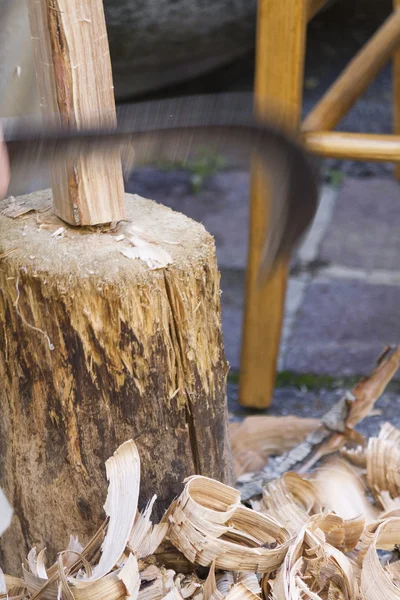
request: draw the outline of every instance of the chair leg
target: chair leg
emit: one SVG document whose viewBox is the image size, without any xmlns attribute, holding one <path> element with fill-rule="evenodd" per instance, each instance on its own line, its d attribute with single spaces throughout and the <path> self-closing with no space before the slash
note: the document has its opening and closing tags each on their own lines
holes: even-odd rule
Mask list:
<svg viewBox="0 0 400 600">
<path fill-rule="evenodd" d="M 255 284 L 257 269 L 263 242 L 264 225 L 267 218 L 267 208 L 263 205 L 261 189 L 264 184 L 256 167 L 252 173 L 249 250 L 246 279 L 246 289 L 240 379 L 239 401 L 242 406 L 265 408 L 270 404 L 274 388 L 286 289 L 288 265 L 283 263 L 273 276 L 260 290 Z M 273 109 L 281 126 L 293 131 L 300 126 L 307 22 L 309 0 L 259 0 L 258 8 L 255 93 L 256 109 L 260 115 Z"/>
<path fill-rule="evenodd" d="M 400 132 L 400 49 L 394 53 L 393 58 L 393 65 L 392 69 L 393 75 L 393 116 L 394 134 L 399 136 Z M 400 163 L 395 164 L 395 177 L 400 181 Z M 400 9 L 400 0 L 393 0 L 393 9 L 395 10 Z"/>
</svg>

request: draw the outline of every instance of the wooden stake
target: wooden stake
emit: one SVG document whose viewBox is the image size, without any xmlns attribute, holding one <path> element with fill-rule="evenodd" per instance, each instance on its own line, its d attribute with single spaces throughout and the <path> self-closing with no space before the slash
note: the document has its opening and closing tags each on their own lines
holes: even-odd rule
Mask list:
<svg viewBox="0 0 400 600">
<path fill-rule="evenodd" d="M 313 110 L 309 113 L 302 126 L 302 131 L 324 131 L 334 129 L 366 89 L 374 78 L 391 57 L 400 44 L 400 10 L 396 10 L 381 27 L 349 64 L 343 72 L 328 90 Z"/>
<path fill-rule="evenodd" d="M 365 134 L 341 132 L 328 132 L 311 132 L 304 134 L 304 141 L 307 148 L 310 152 L 320 156 L 341 159 L 347 159 L 365 161 L 400 162 L 400 136 L 388 135 Z"/>
<path fill-rule="evenodd" d="M 241 405 L 263 408 L 270 404 L 274 387 L 286 288 L 287 264 L 282 264 L 273 277 L 260 289 L 256 286 L 256 276 L 265 233 L 265 224 L 267 217 L 264 201 L 263 187 L 265 184 L 256 168 L 252 180 L 249 248 L 242 350 L 239 400 Z M 270 111 L 274 106 L 281 125 L 291 130 L 298 128 L 301 114 L 304 60 L 308 6 L 308 0 L 259 0 L 256 66 L 256 110 L 262 114 L 264 109 Z"/>
<path fill-rule="evenodd" d="M 116 124 L 116 116 L 110 57 L 102 0 L 27 0 L 42 113 L 46 119 L 52 119 L 66 129 Z M 125 219 L 124 190 L 120 153 L 114 151 L 104 156 L 89 153 L 78 157 L 73 161 L 51 165 L 51 177 L 55 210 L 62 219 L 73 225 L 92 225 Z"/>
</svg>

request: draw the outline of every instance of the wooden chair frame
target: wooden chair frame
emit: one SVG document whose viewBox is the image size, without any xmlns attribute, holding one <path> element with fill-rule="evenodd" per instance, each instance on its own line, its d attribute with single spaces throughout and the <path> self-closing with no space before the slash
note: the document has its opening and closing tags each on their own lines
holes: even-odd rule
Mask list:
<svg viewBox="0 0 400 600">
<path fill-rule="evenodd" d="M 394 0 L 394 11 L 373 36 L 357 54 L 300 125 L 307 23 L 326 2 L 326 0 L 258 0 L 256 57 L 255 110 L 261 115 L 272 106 L 279 106 L 279 115 L 282 125 L 300 134 L 306 148 L 316 155 L 343 159 L 397 162 L 396 174 L 400 179 L 400 135 L 373 135 L 332 131 L 366 89 L 388 60 L 393 56 L 394 100 L 394 133 L 400 133 L 400 31 L 400 0 Z M 240 378 L 239 401 L 242 406 L 265 408 L 270 405 L 274 389 L 289 265 L 283 263 L 273 276 L 261 289 L 256 286 L 256 273 L 262 245 L 264 227 L 267 217 L 261 196 L 261 182 L 256 167 L 252 171 L 250 213 L 250 228 Z"/>
</svg>

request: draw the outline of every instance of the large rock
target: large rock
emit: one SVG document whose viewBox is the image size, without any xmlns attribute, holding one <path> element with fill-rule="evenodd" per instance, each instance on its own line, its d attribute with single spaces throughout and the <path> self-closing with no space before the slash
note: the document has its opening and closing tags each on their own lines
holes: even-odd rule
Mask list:
<svg viewBox="0 0 400 600">
<path fill-rule="evenodd" d="M 257 5 L 257 0 L 104 0 L 104 4 L 108 29 L 117 99 L 125 99 L 144 92 L 148 92 L 184 81 L 206 73 L 233 60 L 248 51 L 254 46 Z M 337 0 L 328 0 L 328 6 Z"/>
<path fill-rule="evenodd" d="M 254 43 L 257 0 L 104 0 L 117 99 L 124 99 L 165 86 L 177 83 L 202 74 L 227 63 L 250 49 Z"/>
<path fill-rule="evenodd" d="M 232 61 L 248 52 L 254 46 L 257 5 L 257 0 L 103 0 L 109 38 L 116 97 L 118 101 L 132 99 L 136 96 L 180 83 L 209 72 Z M 0 0 L 0 117 L 39 112 L 29 27 L 27 13 L 26 0 Z M 337 0 L 328 0 L 328 5 Z"/>
<path fill-rule="evenodd" d="M 117 100 L 123 100 L 195 77 L 227 63 L 250 49 L 254 43 L 257 0 L 103 0 L 105 10 Z M 0 0 L 0 117 L 37 112 L 38 107 L 29 26 L 25 0 Z"/>
<path fill-rule="evenodd" d="M 123 100 L 195 77 L 227 63 L 250 49 L 254 43 L 257 0 L 104 0 L 106 18 L 117 100 Z M 39 112 L 28 19 L 25 0 L 0 1 L 0 117 Z"/>
</svg>

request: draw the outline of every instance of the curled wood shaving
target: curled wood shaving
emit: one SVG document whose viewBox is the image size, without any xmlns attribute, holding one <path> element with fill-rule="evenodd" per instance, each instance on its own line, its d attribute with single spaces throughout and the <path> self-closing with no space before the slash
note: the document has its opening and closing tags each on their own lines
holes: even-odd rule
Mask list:
<svg viewBox="0 0 400 600">
<path fill-rule="evenodd" d="M 140 578 L 137 559 L 133 554 L 130 554 L 126 562 L 118 574 L 118 578 L 124 583 L 127 593 L 124 595 L 128 598 L 136 599 L 138 597 L 140 586 Z"/>
<path fill-rule="evenodd" d="M 384 490 L 377 494 L 376 493 L 377 500 L 383 508 L 383 512 L 380 516 L 381 520 L 387 518 L 391 516 L 400 517 L 400 497 L 392 498 L 388 491 Z"/>
<path fill-rule="evenodd" d="M 384 549 L 393 548 L 399 543 L 400 537 L 400 518 L 393 518 L 381 522 L 376 528 L 372 528 L 369 532 L 369 538 L 366 542 L 367 548 L 361 571 L 361 591 L 365 600 L 400 600 L 400 584 L 398 576 L 398 568 L 393 568 L 383 567 L 380 562 L 377 553 L 377 549 Z"/>
<path fill-rule="evenodd" d="M 112 458 L 106 462 L 106 471 L 109 482 L 108 494 L 104 508 L 109 520 L 108 531 L 102 547 L 102 553 L 99 563 L 93 570 L 93 575 L 86 580 L 91 581 L 100 579 L 111 571 L 126 548 L 136 515 L 140 482 L 140 458 L 135 443 L 131 440 L 121 445 Z"/>
<path fill-rule="evenodd" d="M 326 542 L 325 536 L 321 530 L 308 524 L 302 530 L 290 547 L 276 581 L 272 587 L 272 597 L 277 600 L 302 598 L 303 596 L 320 600 L 327 597 L 332 597 L 342 600 L 357 597 L 357 586 L 353 573 L 351 562 L 344 554 Z"/>
<path fill-rule="evenodd" d="M 47 211 L 52 207 L 52 203 L 50 203 L 46 206 L 42 208 L 42 203 L 41 199 L 37 199 L 21 200 L 21 198 L 17 199 L 11 195 L 9 198 L 2 203 L 6 207 L 1 210 L 1 214 L 7 217 L 14 219 L 18 218 L 22 216 L 26 215 L 31 212 L 36 212 L 41 213 Z"/>
<path fill-rule="evenodd" d="M 343 396 L 322 418 L 319 426 L 307 436 L 306 440 L 281 456 L 270 460 L 263 470 L 254 474 L 251 478 L 240 476 L 236 482 L 236 486 L 241 492 L 243 502 L 257 494 L 261 494 L 264 485 L 270 481 L 289 471 L 295 471 L 299 473 L 306 473 L 323 457 L 338 451 L 349 442 L 356 445 L 364 445 L 365 439 L 353 427 L 369 413 L 400 365 L 400 346 L 386 348 L 383 354 L 379 357 L 377 366 L 369 377 L 356 385 L 351 392 L 346 392 Z"/>
<path fill-rule="evenodd" d="M 173 260 L 171 256 L 167 251 L 160 247 L 158 241 L 138 228 L 133 226 L 131 226 L 129 230 L 129 236 L 127 236 L 127 241 L 132 245 L 129 247 L 124 247 L 119 251 L 128 258 L 135 259 L 141 259 L 148 265 L 151 270 L 161 269 L 173 263 Z"/>
<path fill-rule="evenodd" d="M 47 579 L 48 577 L 45 565 L 46 550 L 42 549 L 39 553 L 37 559 L 36 567 L 37 569 L 37 575 L 42 578 Z"/>
<path fill-rule="evenodd" d="M 349 414 L 346 423 L 347 427 L 352 428 L 370 413 L 377 399 L 381 396 L 389 382 L 399 368 L 400 354 L 400 346 L 395 347 L 387 347 L 379 358 L 377 366 L 369 378 L 357 384 L 353 390 L 353 394 L 355 398 L 354 402 L 351 404 Z"/>
<path fill-rule="evenodd" d="M 211 565 L 214 561 L 217 568 L 228 570 L 234 568 L 243 571 L 257 571 L 261 573 L 277 568 L 286 552 L 289 535 L 274 519 L 246 508 L 240 504 L 240 495 L 236 490 L 218 482 L 201 476 L 193 476 L 187 480 L 185 488 L 169 514 L 170 527 L 168 533 L 169 540 L 191 561 L 204 566 Z"/>
<path fill-rule="evenodd" d="M 317 499 L 317 492 L 312 483 L 305 480 L 295 473 L 286 473 L 281 477 L 267 485 L 263 492 L 263 499 L 259 509 L 265 514 L 268 514 L 275 518 L 279 523 L 284 524 L 286 528 L 292 535 L 297 534 L 308 520 L 310 515 L 320 511 L 319 505 L 314 512 L 314 506 Z"/>
<path fill-rule="evenodd" d="M 361 479 L 351 467 L 341 459 L 327 461 L 324 465 L 312 473 L 312 480 L 315 486 L 322 505 L 328 510 L 343 518 L 343 539 L 341 544 L 334 545 L 346 552 L 353 550 L 357 544 L 366 524 L 375 520 L 379 516 L 377 511 L 366 498 L 366 489 Z"/>
<path fill-rule="evenodd" d="M 9 575 L 5 575 L 3 574 L 6 585 L 7 590 L 9 593 L 10 589 L 17 588 L 23 588 L 25 587 L 23 579 L 16 577 L 11 576 Z"/>
<path fill-rule="evenodd" d="M 382 491 L 388 491 L 392 498 L 400 497 L 400 431 L 389 424 L 384 424 L 377 439 L 373 437 L 369 439 L 366 454 L 366 472 L 368 484 L 373 494 L 378 497 Z"/>
<path fill-rule="evenodd" d="M 41 578 L 27 569 L 23 565 L 22 569 L 23 573 L 23 580 L 28 592 L 33 595 L 40 593 L 40 597 L 46 600 L 58 600 L 58 591 L 57 580 L 52 581 L 50 585 L 48 579 Z"/>
<path fill-rule="evenodd" d="M 183 598 L 178 589 L 174 587 L 170 592 L 163 597 L 163 600 L 183 600 Z"/>
<path fill-rule="evenodd" d="M 169 541 L 167 535 L 155 552 L 154 556 L 158 563 L 179 573 L 186 574 L 192 573 L 196 566 L 186 558 L 186 557 Z"/>
<path fill-rule="evenodd" d="M 318 427 L 319 423 L 318 419 L 304 419 L 293 416 L 252 416 L 245 418 L 241 424 L 231 423 L 230 432 L 234 471 L 237 478 L 243 473 L 258 470 L 266 464 L 269 456 L 282 454 L 306 439 L 309 434 Z"/>
<path fill-rule="evenodd" d="M 378 513 L 365 498 L 366 489 L 358 475 L 343 461 L 337 460 L 330 460 L 311 474 L 307 480 L 295 473 L 287 473 L 267 486 L 264 491 L 260 510 L 276 519 L 288 529 L 292 535 L 297 535 L 307 522 L 319 523 L 320 529 L 324 531 L 327 541 L 335 547 L 346 552 L 354 549 L 357 544 L 362 533 L 366 522 L 370 522 L 377 518 Z"/>
<path fill-rule="evenodd" d="M 98 579 L 93 581 L 89 584 L 77 580 L 72 583 L 68 579 L 69 588 L 76 600 L 98 600 L 100 597 L 108 600 L 117 600 L 124 597 L 129 596 L 129 594 L 124 581 L 119 578 L 120 571 L 114 571 Z"/>
<path fill-rule="evenodd" d="M 365 468 L 366 466 L 367 460 L 365 448 L 361 446 L 355 448 L 342 448 L 340 451 L 341 456 L 351 463 L 357 467 Z"/>
<path fill-rule="evenodd" d="M 151 513 L 157 496 L 155 494 L 143 513 L 138 513 L 134 524 L 130 533 L 127 548 L 139 558 L 143 558 L 153 554 L 161 544 L 168 530 L 168 523 L 161 523 L 155 526 L 153 526 L 150 520 Z"/>
<path fill-rule="evenodd" d="M 230 588 L 233 583 L 233 574 L 231 577 L 231 581 L 227 581 L 226 577 L 221 581 L 218 587 L 215 574 L 215 561 L 213 561 L 210 568 L 208 576 L 204 584 L 203 591 L 203 596 L 204 600 L 223 600 Z"/>
<path fill-rule="evenodd" d="M 194 574 L 187 576 L 180 574 L 175 577 L 174 582 L 181 594 L 184 599 L 193 597 L 191 596 L 202 594 L 202 587 L 203 589 L 202 581 Z"/>
<path fill-rule="evenodd" d="M 234 585 L 229 592 L 225 597 L 226 600 L 259 600 L 259 596 L 256 595 L 242 583 L 237 583 L 239 584 Z"/>
<path fill-rule="evenodd" d="M 262 592 L 258 578 L 255 573 L 239 573 L 237 578 L 237 582 L 242 584 L 256 596 L 260 595 Z"/>
</svg>

